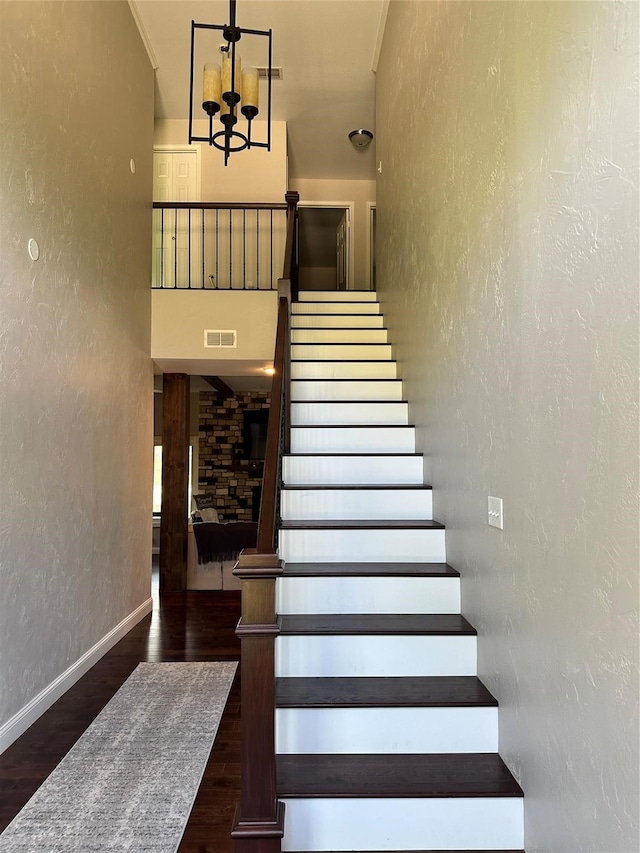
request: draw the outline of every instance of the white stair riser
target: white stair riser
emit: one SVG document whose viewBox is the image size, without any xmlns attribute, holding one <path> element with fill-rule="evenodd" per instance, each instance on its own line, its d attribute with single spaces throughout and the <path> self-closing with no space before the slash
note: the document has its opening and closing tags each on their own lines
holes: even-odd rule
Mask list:
<svg viewBox="0 0 640 853">
<path fill-rule="evenodd" d="M 285 798 L 285 832 L 282 851 L 316 850 L 321 851 L 448 850 L 476 850 L 521 849 L 524 845 L 523 799 L 518 797 L 388 798 Z"/>
<path fill-rule="evenodd" d="M 286 485 L 366 485 L 403 484 L 414 485 L 423 483 L 423 459 L 419 456 L 332 456 L 328 454 L 313 456 L 286 456 L 283 460 L 283 480 Z"/>
<path fill-rule="evenodd" d="M 375 290 L 319 291 L 300 291 L 298 297 L 299 302 L 319 301 L 336 302 L 369 301 L 376 301 L 377 297 Z"/>
<path fill-rule="evenodd" d="M 395 379 L 397 375 L 397 367 L 395 362 L 391 361 L 352 362 L 344 361 L 298 361 L 291 364 L 291 379 L 298 379 L 381 379 Z"/>
<path fill-rule="evenodd" d="M 310 400 L 352 400 L 399 401 L 403 400 L 402 391 L 402 380 L 351 381 L 319 380 L 314 381 L 304 380 L 292 380 L 291 385 L 291 401 Z"/>
<path fill-rule="evenodd" d="M 304 327 L 311 328 L 381 328 L 384 324 L 382 314 L 355 314 L 348 313 L 332 315 L 310 314 L 291 314 L 291 325 L 292 329 Z M 343 311 L 348 312 L 349 308 L 345 306 Z"/>
<path fill-rule="evenodd" d="M 383 707 L 379 708 L 279 708 L 276 712 L 276 752 L 280 754 L 348 754 L 473 753 L 489 753 L 498 751 L 498 716 L 496 707 Z"/>
<path fill-rule="evenodd" d="M 286 562 L 437 562 L 445 562 L 445 533 L 443 529 L 426 530 L 404 529 L 357 530 L 334 529 L 330 530 L 281 530 L 279 534 L 279 556 Z"/>
<path fill-rule="evenodd" d="M 376 302 L 351 302 L 348 304 L 337 302 L 332 302 L 314 301 L 316 302 L 292 303 L 291 309 L 293 314 L 307 314 L 311 313 L 336 314 L 343 314 L 345 310 L 349 313 L 358 314 L 380 314 L 380 305 Z"/>
<path fill-rule="evenodd" d="M 378 329 L 347 328 L 341 329 L 298 329 L 294 328 L 291 332 L 291 343 L 388 343 L 387 330 L 382 328 Z"/>
<path fill-rule="evenodd" d="M 354 614 L 392 613 L 405 614 L 419 613 L 426 614 L 448 613 L 453 614 L 460 613 L 460 589 L 459 578 L 409 577 L 287 577 L 277 580 L 277 611 L 279 615 L 294 614 L 329 614 L 333 613 Z"/>
<path fill-rule="evenodd" d="M 473 676 L 477 674 L 476 639 L 474 635 L 456 636 L 436 635 L 279 635 L 276 640 L 276 677 L 386 677 L 415 676 Z"/>
<path fill-rule="evenodd" d="M 284 488 L 281 493 L 281 517 L 286 520 L 302 520 L 306 519 L 327 520 L 385 519 L 402 520 L 430 520 L 432 516 L 432 494 L 431 490 L 339 490 L 288 490 Z"/>
<path fill-rule="evenodd" d="M 331 427 L 326 427 L 294 427 L 291 431 L 291 453 L 352 453 L 356 454 L 371 453 L 415 453 L 415 427 Z"/>
<path fill-rule="evenodd" d="M 392 350 L 390 345 L 384 344 L 291 344 L 291 359 L 306 360 L 383 360 L 392 358 Z"/>
<path fill-rule="evenodd" d="M 404 402 L 369 402 L 365 401 L 353 402 L 291 402 L 291 426 L 306 425 L 361 425 L 365 427 L 369 425 L 408 425 L 408 404 Z"/>
</svg>

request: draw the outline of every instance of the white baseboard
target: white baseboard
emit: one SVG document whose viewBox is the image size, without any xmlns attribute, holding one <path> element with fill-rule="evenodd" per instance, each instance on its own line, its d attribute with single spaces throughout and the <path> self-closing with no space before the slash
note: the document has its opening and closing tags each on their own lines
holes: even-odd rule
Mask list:
<svg viewBox="0 0 640 853">
<path fill-rule="evenodd" d="M 117 625 L 34 698 L 3 725 L 0 728 L 0 755 L 19 737 L 106 653 L 152 610 L 152 598 L 149 598 Z"/>
</svg>

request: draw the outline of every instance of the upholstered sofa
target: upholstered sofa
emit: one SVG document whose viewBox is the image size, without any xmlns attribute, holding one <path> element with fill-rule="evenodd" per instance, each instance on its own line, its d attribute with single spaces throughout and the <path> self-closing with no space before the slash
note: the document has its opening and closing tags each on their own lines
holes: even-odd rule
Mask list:
<svg viewBox="0 0 640 853">
<path fill-rule="evenodd" d="M 225 523 L 215 522 L 202 522 L 188 525 L 187 588 L 195 590 L 220 590 L 241 589 L 241 582 L 231 573 L 243 548 L 252 548 L 256 546 L 257 526 L 255 522 L 230 522 Z"/>
</svg>

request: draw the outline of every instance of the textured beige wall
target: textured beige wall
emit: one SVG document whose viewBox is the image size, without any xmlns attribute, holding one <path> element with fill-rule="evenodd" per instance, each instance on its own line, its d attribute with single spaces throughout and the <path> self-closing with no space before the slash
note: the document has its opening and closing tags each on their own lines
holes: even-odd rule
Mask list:
<svg viewBox="0 0 640 853">
<path fill-rule="evenodd" d="M 500 700 L 500 750 L 525 788 L 527 853 L 630 853 L 637 850 L 638 768 L 637 502 L 638 112 L 638 7 L 636 3 L 490 2 L 395 2 L 391 3 L 377 79 L 377 153 L 384 166 L 378 185 L 378 272 L 384 307 L 419 431 L 419 447 L 429 455 L 436 516 L 447 524 L 448 561 L 463 573 L 463 609 L 479 630 L 479 674 Z M 487 526 L 487 494 L 505 500 L 505 532 Z"/>
<path fill-rule="evenodd" d="M 150 358 L 150 270 L 153 119 L 153 73 L 126 2 L 4 2 L 0 4 L 1 173 L 0 418 L 0 726 L 8 720 L 149 597 L 150 592 L 152 399 L 152 370 Z M 26 253 L 30 236 L 40 243 L 40 259 L 33 263 Z M 136 173 L 130 173 L 129 158 L 135 158 Z"/>
<path fill-rule="evenodd" d="M 300 193 L 300 202 L 354 202 L 352 230 L 352 243 L 354 255 L 354 282 L 352 286 L 356 289 L 368 289 L 369 279 L 367 245 L 369 224 L 367 202 L 376 203 L 376 181 L 362 181 L 298 179 L 291 181 L 291 189 Z"/>
<path fill-rule="evenodd" d="M 152 291 L 152 337 L 151 356 L 165 368 L 163 361 L 172 359 L 229 361 L 238 360 L 272 361 L 274 356 L 278 295 L 278 291 L 242 291 L 232 292 L 220 290 L 199 291 L 159 290 Z M 204 330 L 237 330 L 237 346 L 233 348 L 212 349 L 204 346 Z"/>
</svg>

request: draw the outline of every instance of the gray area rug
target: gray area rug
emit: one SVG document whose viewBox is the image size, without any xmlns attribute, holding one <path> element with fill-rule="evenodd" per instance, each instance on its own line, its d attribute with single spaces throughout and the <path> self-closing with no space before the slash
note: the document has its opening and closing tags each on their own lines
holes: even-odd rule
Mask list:
<svg viewBox="0 0 640 853">
<path fill-rule="evenodd" d="M 190 662 L 186 663 L 141 663 L 49 777 L 0 836 L 0 853 L 104 853 L 108 851 L 144 851 L 150 853 L 176 853 L 209 756 L 237 666 L 233 663 Z"/>
</svg>

